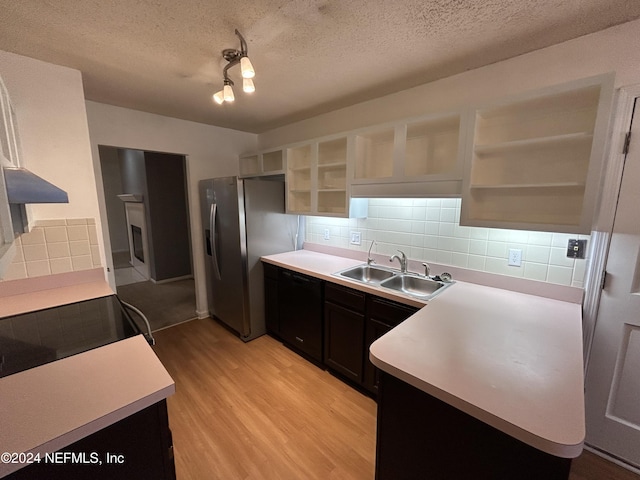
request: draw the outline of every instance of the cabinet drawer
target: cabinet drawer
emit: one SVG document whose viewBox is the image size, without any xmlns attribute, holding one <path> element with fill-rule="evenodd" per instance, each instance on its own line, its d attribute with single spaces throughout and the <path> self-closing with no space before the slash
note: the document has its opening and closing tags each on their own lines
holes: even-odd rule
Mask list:
<svg viewBox="0 0 640 480">
<path fill-rule="evenodd" d="M 325 300 L 348 308 L 354 311 L 361 313 L 365 313 L 366 298 L 365 294 L 356 290 L 327 282 L 325 285 Z"/>
<path fill-rule="evenodd" d="M 419 309 L 405 305 L 378 297 L 369 297 L 367 308 L 369 317 L 392 327 L 396 326 L 417 311 Z"/>
</svg>

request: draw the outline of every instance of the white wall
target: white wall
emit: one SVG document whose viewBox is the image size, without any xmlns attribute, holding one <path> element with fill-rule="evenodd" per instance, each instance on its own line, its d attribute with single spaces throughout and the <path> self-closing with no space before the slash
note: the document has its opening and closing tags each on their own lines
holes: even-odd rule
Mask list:
<svg viewBox="0 0 640 480">
<path fill-rule="evenodd" d="M 97 185 L 102 218 L 106 218 L 102 180 L 100 171 L 98 145 L 180 154 L 186 155 L 189 210 L 190 214 L 192 250 L 194 262 L 194 276 L 196 284 L 196 309 L 199 314 L 205 314 L 207 310 L 207 301 L 205 281 L 203 238 L 198 191 L 198 181 L 207 178 L 238 174 L 238 156 L 243 153 L 257 149 L 257 136 L 253 134 L 181 120 L 93 102 L 86 102 L 93 157 L 93 164 L 96 171 L 96 178 L 93 183 Z M 105 264 L 111 266 L 110 281 L 115 288 L 112 259 L 107 257 Z M 109 237 L 103 235 L 106 251 L 111 252 Z"/>
<path fill-rule="evenodd" d="M 0 70 L 15 109 L 22 148 L 22 165 L 67 192 L 69 199 L 69 204 L 44 204 L 32 205 L 29 210 L 32 215 L 31 221 L 66 218 L 98 218 L 98 205 L 91 154 L 82 80 L 79 71 L 6 52 L 0 51 Z"/>
<path fill-rule="evenodd" d="M 447 111 L 526 91 L 612 71 L 616 72 L 616 87 L 640 82 L 640 19 L 593 34 L 440 80 L 285 126 L 259 135 L 259 149 L 265 149 L 317 137 L 414 116 Z"/>
</svg>

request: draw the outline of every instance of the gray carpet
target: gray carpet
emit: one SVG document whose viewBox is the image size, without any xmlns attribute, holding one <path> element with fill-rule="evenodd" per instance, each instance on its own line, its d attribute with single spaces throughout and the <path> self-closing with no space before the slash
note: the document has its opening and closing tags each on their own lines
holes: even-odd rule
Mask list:
<svg viewBox="0 0 640 480">
<path fill-rule="evenodd" d="M 148 319 L 153 331 L 167 327 L 196 317 L 195 286 L 193 278 L 173 282 L 158 284 L 148 281 L 119 286 L 117 288 L 118 296 L 124 301 L 140 309 Z"/>
</svg>

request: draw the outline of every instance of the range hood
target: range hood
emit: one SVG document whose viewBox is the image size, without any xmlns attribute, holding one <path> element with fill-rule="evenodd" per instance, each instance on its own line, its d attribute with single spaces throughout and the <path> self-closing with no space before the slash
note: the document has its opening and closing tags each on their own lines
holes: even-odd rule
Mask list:
<svg viewBox="0 0 640 480">
<path fill-rule="evenodd" d="M 67 203 L 69 202 L 67 193 L 54 185 L 50 183 L 26 169 L 14 167 L 3 167 L 9 204 L 49 203 Z"/>
<path fill-rule="evenodd" d="M 29 232 L 29 223 L 25 204 L 40 203 L 69 203 L 68 197 L 67 193 L 49 182 L 34 174 L 26 169 L 17 167 L 3 167 L 7 195 L 10 209 L 13 231 L 16 235 Z"/>
</svg>

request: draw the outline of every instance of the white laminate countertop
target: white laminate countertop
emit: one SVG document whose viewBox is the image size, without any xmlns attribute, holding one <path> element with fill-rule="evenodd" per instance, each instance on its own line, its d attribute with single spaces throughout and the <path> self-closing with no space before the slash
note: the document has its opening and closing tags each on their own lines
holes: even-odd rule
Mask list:
<svg viewBox="0 0 640 480">
<path fill-rule="evenodd" d="M 0 452 L 31 453 L 44 453 L 57 451 L 91 434 L 166 398 L 175 392 L 174 382 L 149 345 L 142 334 L 11 375 L 0 378 Z M 112 294 L 108 285 L 103 281 L 84 283 L 3 297 L 0 302 L 0 317 Z M 26 465 L 0 462 L 0 478 Z"/>
<path fill-rule="evenodd" d="M 585 433 L 581 309 L 581 305 L 458 281 L 432 300 L 422 309 L 371 345 L 370 358 L 373 364 L 384 371 L 514 437 L 538 449 L 559 457 L 574 458 L 582 452 Z M 403 295 L 389 295 L 385 290 L 346 279 L 333 277 L 331 273 L 363 262 L 303 250 L 265 257 L 264 261 L 341 284 L 399 301 L 404 301 Z"/>
</svg>

